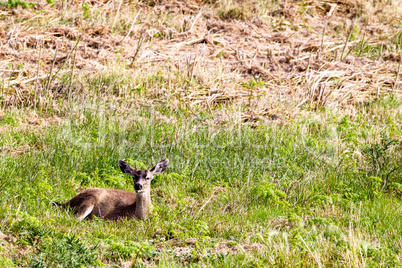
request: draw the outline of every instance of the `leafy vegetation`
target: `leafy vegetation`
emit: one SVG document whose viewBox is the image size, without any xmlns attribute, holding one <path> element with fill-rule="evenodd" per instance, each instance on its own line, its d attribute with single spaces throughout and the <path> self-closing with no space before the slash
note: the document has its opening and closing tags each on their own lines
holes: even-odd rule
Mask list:
<svg viewBox="0 0 402 268">
<path fill-rule="evenodd" d="M 8 0 L 7 2 L 3 1 L 4 2 L 0 2 L 0 5 L 5 6 L 8 8 L 18 8 L 16 7 L 20 6 L 24 8 L 34 7 L 36 5 L 33 3 L 28 3 L 24 1 L 18 0 Z"/>
</svg>

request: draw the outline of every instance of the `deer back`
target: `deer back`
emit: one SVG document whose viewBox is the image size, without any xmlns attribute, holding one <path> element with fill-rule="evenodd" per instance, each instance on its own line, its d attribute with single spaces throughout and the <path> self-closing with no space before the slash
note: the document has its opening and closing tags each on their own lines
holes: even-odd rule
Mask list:
<svg viewBox="0 0 402 268">
<path fill-rule="evenodd" d="M 86 211 L 86 207 L 87 208 L 93 207 L 92 212 L 87 216 L 91 219 L 94 215 L 101 218 L 106 219 L 117 219 L 122 217 L 133 218 L 135 212 L 136 194 L 127 191 L 114 189 L 108 189 L 92 188 L 84 191 L 79 194 L 71 199 L 71 200 L 65 204 L 69 206 L 76 212 L 79 213 L 82 211 Z"/>
</svg>

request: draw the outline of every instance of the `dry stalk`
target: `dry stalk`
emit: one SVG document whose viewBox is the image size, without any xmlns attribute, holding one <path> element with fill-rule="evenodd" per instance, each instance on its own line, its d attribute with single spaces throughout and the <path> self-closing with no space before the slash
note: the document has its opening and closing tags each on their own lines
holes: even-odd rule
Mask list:
<svg viewBox="0 0 402 268">
<path fill-rule="evenodd" d="M 333 4 L 331 7 L 330 11 L 328 13 L 325 18 L 325 25 L 323 29 L 321 43 L 319 51 L 317 53 L 317 59 L 319 59 L 320 54 L 323 53 L 323 46 L 325 35 L 325 34 L 328 24 L 329 19 L 331 18 L 334 11 L 337 6 L 338 5 Z"/>
<path fill-rule="evenodd" d="M 23 103 L 22 97 L 21 96 L 17 88 L 15 88 L 16 95 L 18 98 L 21 104 Z"/>
<path fill-rule="evenodd" d="M 195 117 L 199 118 L 199 116 L 192 110 L 190 106 L 187 102 L 188 101 L 186 101 L 180 97 L 180 93 L 177 93 L 177 98 L 178 96 L 179 101 L 183 102 L 189 110 Z"/>
<path fill-rule="evenodd" d="M 308 57 L 308 64 L 306 70 L 306 74 L 309 72 L 311 64 L 312 55 L 312 51 L 310 51 L 310 55 Z"/>
<path fill-rule="evenodd" d="M 43 75 L 45 76 L 36 77 L 28 79 L 21 81 L 13 81 L 9 83 L 8 87 L 13 86 L 11 85 L 15 85 L 19 84 L 17 85 L 25 84 L 29 83 L 38 79 L 39 80 L 41 80 L 45 78 L 48 78 L 48 75 Z"/>
<path fill-rule="evenodd" d="M 120 12 L 120 10 L 123 0 L 120 0 L 119 5 L 117 10 L 116 15 L 115 17 L 111 28 L 113 29 L 115 25 L 117 18 Z"/>
<path fill-rule="evenodd" d="M 40 64 L 41 60 L 42 46 L 42 42 L 38 41 L 40 50 L 39 51 L 38 62 L 37 69 L 36 82 L 34 92 L 34 96 L 33 103 L 35 106 L 35 104 L 37 97 L 38 86 L 39 82 L 39 78 Z"/>
<path fill-rule="evenodd" d="M 191 221 L 193 222 L 198 216 L 201 212 L 212 199 L 214 196 L 215 198 L 215 191 L 213 191 L 211 195 L 208 199 L 203 205 L 197 212 L 193 217 Z"/>
<path fill-rule="evenodd" d="M 55 62 L 58 50 L 58 46 L 56 44 L 56 48 L 55 52 L 50 69 L 48 76 L 48 78 L 44 87 L 44 90 L 47 95 L 47 93 L 48 89 L 52 75 Z"/>
<path fill-rule="evenodd" d="M 320 268 L 324 267 L 323 266 L 321 263 L 312 252 L 302 237 L 300 237 L 302 241 L 306 247 L 308 251 L 313 258 L 317 263 Z"/>
<path fill-rule="evenodd" d="M 326 88 L 325 84 L 321 84 L 319 85 L 319 89 L 318 100 L 320 105 L 322 104 L 323 100 L 324 93 Z"/>
<path fill-rule="evenodd" d="M 134 268 L 137 267 L 136 263 L 137 265 L 137 260 L 140 253 L 140 248 L 136 254 L 134 259 L 130 265 L 130 268 Z"/>
<path fill-rule="evenodd" d="M 189 30 L 187 31 L 190 32 L 191 32 L 195 24 L 202 14 L 204 10 L 204 8 L 202 8 L 197 15 L 193 21 L 191 25 Z"/>
<path fill-rule="evenodd" d="M 139 52 L 141 48 L 145 37 L 144 38 L 143 34 L 142 32 L 138 40 L 136 51 L 129 66 L 131 68 L 132 68 L 136 58 L 137 57 Z"/>
<path fill-rule="evenodd" d="M 400 73 L 401 67 L 401 61 L 399 61 L 397 74 L 396 75 L 392 90 L 393 91 L 394 91 L 396 87 L 398 82 L 398 78 Z"/>
<path fill-rule="evenodd" d="M 205 36 L 204 37 L 195 39 L 189 41 L 185 41 L 177 43 L 170 45 L 166 46 L 169 47 L 175 47 L 179 46 L 184 45 L 190 46 L 196 44 L 201 43 L 205 41 L 208 43 Z M 214 43 L 218 43 L 219 44 L 224 45 L 224 43 L 216 39 L 215 39 L 210 40 Z M 213 36 L 215 36 L 214 34 Z"/>
<path fill-rule="evenodd" d="M 190 55 L 186 57 L 187 76 L 187 86 L 193 77 L 194 67 L 196 63 L 196 60 L 197 56 L 195 53 L 194 58 L 192 61 L 192 56 L 190 53 Z"/>
<path fill-rule="evenodd" d="M 364 42 L 365 42 L 366 32 L 366 26 L 365 24 L 363 31 L 363 37 L 361 41 L 359 53 L 358 53 L 357 57 L 360 57 L 363 50 Z"/>
<path fill-rule="evenodd" d="M 75 50 L 74 54 L 73 63 L 71 75 L 70 82 L 68 89 L 68 100 L 70 100 L 71 96 L 72 81 L 73 81 L 75 66 L 76 60 L 76 56 L 77 50 Z"/>
<path fill-rule="evenodd" d="M 348 92 L 346 92 L 340 99 L 339 97 L 338 104 L 341 104 L 346 98 L 351 96 L 351 94 L 349 90 Z"/>
<path fill-rule="evenodd" d="M 63 68 L 70 58 L 72 54 L 75 50 L 79 43 L 82 37 L 83 36 L 80 36 L 74 46 L 70 51 L 67 57 L 60 68 L 59 68 L 55 74 L 54 76 L 53 74 L 51 81 L 50 81 L 51 83 L 58 74 L 62 68 Z"/>
<path fill-rule="evenodd" d="M 340 57 L 340 61 L 343 61 L 344 59 L 344 53 L 347 47 L 348 43 L 350 40 L 350 38 L 353 32 L 356 22 L 356 20 L 353 20 L 353 22 L 349 31 L 348 36 L 345 43 Z"/>
<path fill-rule="evenodd" d="M 207 105 L 207 107 L 209 111 L 210 114 L 214 114 L 213 113 L 208 100 L 207 99 L 205 95 L 204 98 Z"/>
<path fill-rule="evenodd" d="M 134 26 L 134 24 L 141 12 L 141 10 L 139 10 L 139 11 L 136 16 L 135 16 L 131 25 L 128 32 L 124 38 L 119 42 L 122 43 L 123 43 L 125 39 L 129 36 Z"/>
<path fill-rule="evenodd" d="M 289 113 L 289 114 L 294 111 L 305 103 L 309 100 L 309 97 L 308 97 L 303 100 L 292 109 Z"/>
<path fill-rule="evenodd" d="M 20 73 L 23 71 L 19 70 L 16 70 L 12 69 L 14 70 L 0 69 L 0 71 L 5 72 L 16 73 Z"/>
<path fill-rule="evenodd" d="M 2 87 L 2 92 L 1 96 L 4 96 L 5 84 L 5 79 L 4 74 L 3 72 L 2 79 L 2 84 L 1 89 Z"/>
<path fill-rule="evenodd" d="M 8 84 L 7 88 L 10 88 L 11 80 L 11 78 L 8 79 Z M 13 69 L 14 69 L 14 68 L 13 67 Z"/>
</svg>

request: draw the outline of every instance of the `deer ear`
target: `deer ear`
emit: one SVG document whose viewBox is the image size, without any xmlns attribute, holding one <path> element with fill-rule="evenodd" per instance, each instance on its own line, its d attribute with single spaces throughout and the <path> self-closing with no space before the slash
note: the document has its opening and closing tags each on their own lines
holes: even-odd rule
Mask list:
<svg viewBox="0 0 402 268">
<path fill-rule="evenodd" d="M 157 165 L 150 170 L 154 175 L 155 175 L 159 174 L 165 170 L 166 170 L 167 166 L 169 162 L 169 161 L 170 160 L 167 159 L 163 160 L 156 164 Z"/>
<path fill-rule="evenodd" d="M 135 169 L 133 168 L 128 164 L 125 161 L 119 160 L 118 163 L 122 172 L 125 174 L 133 176 L 135 173 Z"/>
</svg>

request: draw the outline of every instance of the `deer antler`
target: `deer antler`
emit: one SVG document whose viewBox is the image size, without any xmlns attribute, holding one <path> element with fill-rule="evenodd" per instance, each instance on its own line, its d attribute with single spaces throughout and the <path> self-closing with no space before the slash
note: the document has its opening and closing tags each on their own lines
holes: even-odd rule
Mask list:
<svg viewBox="0 0 402 268">
<path fill-rule="evenodd" d="M 147 171 L 150 171 L 151 167 L 152 169 L 152 164 L 150 164 L 147 169 Z"/>
</svg>

